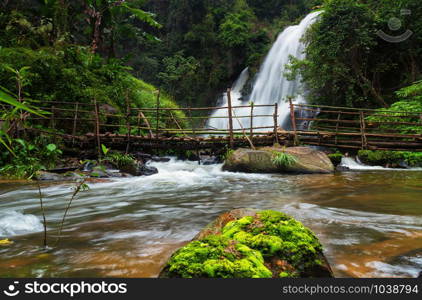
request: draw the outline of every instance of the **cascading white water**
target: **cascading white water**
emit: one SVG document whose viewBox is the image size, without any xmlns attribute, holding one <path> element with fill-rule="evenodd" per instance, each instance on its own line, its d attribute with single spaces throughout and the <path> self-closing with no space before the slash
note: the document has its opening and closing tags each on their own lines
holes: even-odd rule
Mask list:
<svg viewBox="0 0 422 300">
<path fill-rule="evenodd" d="M 306 102 L 300 82 L 300 77 L 293 81 L 288 81 L 284 75 L 286 63 L 288 64 L 291 56 L 301 59 L 305 58 L 305 45 L 301 40 L 306 31 L 315 21 L 320 12 L 312 12 L 302 20 L 300 24 L 286 28 L 278 37 L 262 65 L 254 84 L 252 93 L 249 99 L 256 105 L 271 105 L 278 103 L 279 124 L 283 125 L 289 113 L 288 97 L 294 97 L 294 103 L 302 103 Z M 248 79 L 248 70 L 245 69 L 233 86 L 231 94 L 232 106 L 241 106 L 247 104 L 242 101 L 241 93 L 244 86 Z M 228 119 L 220 118 L 211 118 L 207 125 L 211 128 L 222 129 L 228 129 Z M 254 117 L 253 122 L 253 127 L 269 127 L 273 126 L 273 119 L 270 117 Z M 233 123 L 234 129 L 241 129 L 240 123 L 243 128 L 250 128 L 250 118 L 236 118 Z M 254 110 L 254 115 L 274 115 L 274 107 L 256 107 Z M 250 108 L 239 108 L 233 110 L 234 117 L 248 116 L 250 113 Z M 212 117 L 227 117 L 227 110 L 220 109 L 213 113 Z M 220 102 L 220 106 L 228 106 L 227 96 L 225 94 Z"/>
</svg>

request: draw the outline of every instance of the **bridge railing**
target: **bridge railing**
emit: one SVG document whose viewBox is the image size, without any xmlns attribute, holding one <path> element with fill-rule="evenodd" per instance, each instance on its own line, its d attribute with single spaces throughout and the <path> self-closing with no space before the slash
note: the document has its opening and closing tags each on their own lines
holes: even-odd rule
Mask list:
<svg viewBox="0 0 422 300">
<path fill-rule="evenodd" d="M 301 140 L 310 144 L 328 146 L 359 149 L 384 149 L 394 150 L 395 146 L 399 151 L 401 146 L 421 148 L 422 130 L 422 112 L 394 111 L 383 109 L 362 109 L 304 104 L 290 104 L 292 125 L 295 136 L 301 136 Z M 304 122 L 308 126 L 301 126 Z"/>
<path fill-rule="evenodd" d="M 158 93 L 156 107 L 144 108 L 133 107 L 128 101 L 125 111 L 119 111 L 110 105 L 98 103 L 95 99 L 90 103 L 54 101 L 45 101 L 38 107 L 50 113 L 46 118 L 35 116 L 30 116 L 32 129 L 47 133 L 55 131 L 55 135 L 65 135 L 71 138 L 74 144 L 79 135 L 92 134 L 96 137 L 99 150 L 101 143 L 101 136 L 106 135 L 113 135 L 126 136 L 128 145 L 135 136 L 143 136 L 152 140 L 167 136 L 177 136 L 191 138 L 195 138 L 202 135 L 210 135 L 217 139 L 227 139 L 230 146 L 233 146 L 235 138 L 241 136 L 251 141 L 256 134 L 263 132 L 273 132 L 276 142 L 278 138 L 277 132 L 278 128 L 278 104 L 270 105 L 251 105 L 232 106 L 230 90 L 228 90 L 228 105 L 223 107 L 161 107 Z M 228 120 L 226 128 L 214 128 L 207 123 L 212 119 L 223 119 Z M 256 118 L 269 118 L 271 126 L 253 126 Z M 260 108 L 270 108 L 273 114 L 260 114 L 255 112 Z M 250 126 L 245 127 L 238 121 L 245 118 L 250 119 Z M 237 110 L 248 111 L 248 114 L 236 115 Z M 217 116 L 211 114 L 217 110 L 224 111 Z M 236 126 L 237 122 L 241 126 Z"/>
<path fill-rule="evenodd" d="M 127 99 L 126 109 L 118 110 L 110 105 L 98 103 L 95 99 L 90 103 L 53 101 L 43 101 L 40 108 L 51 113 L 45 118 L 31 115 L 31 130 L 36 130 L 54 135 L 61 135 L 71 139 L 73 144 L 79 140 L 81 136 L 93 135 L 99 150 L 104 136 L 126 139 L 128 148 L 132 140 L 147 139 L 152 141 L 174 137 L 200 141 L 207 135 L 210 139 L 226 141 L 232 148 L 236 140 L 247 140 L 252 147 L 254 140 L 265 136 L 269 142 L 278 142 L 281 137 L 288 140 L 293 139 L 296 145 L 300 142 L 311 145 L 357 149 L 382 149 L 397 150 L 422 148 L 422 112 L 417 112 L 363 109 L 304 104 L 295 104 L 290 101 L 290 128 L 281 128 L 279 123 L 278 104 L 268 105 L 257 105 L 251 102 L 249 105 L 233 106 L 229 89 L 227 93 L 228 103 L 223 107 L 161 107 L 159 94 L 158 92 L 156 107 L 143 108 L 133 107 Z M 224 128 L 215 128 L 209 124 L 210 119 L 226 119 Z M 255 122 L 264 118 L 265 122 Z M 212 114 L 218 110 L 222 113 Z M 246 119 L 247 123 L 239 121 Z M 257 125 L 264 123 L 268 126 Z"/>
</svg>

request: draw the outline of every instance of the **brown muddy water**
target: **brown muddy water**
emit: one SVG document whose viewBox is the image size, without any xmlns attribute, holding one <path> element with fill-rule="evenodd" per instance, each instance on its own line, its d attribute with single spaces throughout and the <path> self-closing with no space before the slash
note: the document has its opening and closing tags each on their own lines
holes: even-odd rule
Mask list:
<svg viewBox="0 0 422 300">
<path fill-rule="evenodd" d="M 109 182 L 90 184 L 90 191 L 81 192 L 73 204 L 66 221 L 62 239 L 54 246 L 57 229 L 72 191 L 72 185 L 67 183 L 44 186 L 43 191 L 51 248 L 46 251 L 42 248 L 42 227 L 37 186 L 21 183 L 0 183 L 0 239 L 8 238 L 15 243 L 8 246 L 0 246 L 0 277 L 156 277 L 160 269 L 173 251 L 191 239 L 208 223 L 220 214 L 233 208 L 248 207 L 283 211 L 297 218 L 314 231 L 324 245 L 326 255 L 337 277 L 416 277 L 422 269 L 422 171 L 408 171 L 368 170 L 358 172 L 329 175 L 307 175 L 293 176 L 223 173 L 220 165 L 200 166 L 193 162 L 172 161 L 168 163 L 154 163 L 161 173 L 154 176 L 114 180 Z"/>
</svg>

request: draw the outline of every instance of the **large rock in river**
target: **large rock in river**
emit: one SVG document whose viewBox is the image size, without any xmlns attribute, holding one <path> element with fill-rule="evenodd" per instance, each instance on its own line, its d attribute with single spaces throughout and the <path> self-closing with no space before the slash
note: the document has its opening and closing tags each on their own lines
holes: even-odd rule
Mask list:
<svg viewBox="0 0 422 300">
<path fill-rule="evenodd" d="M 250 209 L 236 209 L 220 216 L 197 235 L 194 240 L 174 253 L 160 273 L 160 277 L 169 278 L 272 278 L 295 277 L 333 277 L 332 271 L 323 254 L 321 245 L 316 236 L 299 222 L 284 213 L 273 211 L 261 211 Z"/>
<path fill-rule="evenodd" d="M 239 149 L 229 154 L 223 167 L 223 169 L 227 171 L 238 172 L 261 173 L 294 173 L 298 174 L 329 173 L 334 172 L 334 167 L 328 156 L 323 152 L 307 147 L 292 147 L 288 148 L 274 147 L 265 147 L 257 150 L 245 149 Z M 284 164 L 276 159 L 280 155 L 288 156 L 289 160 Z"/>
</svg>

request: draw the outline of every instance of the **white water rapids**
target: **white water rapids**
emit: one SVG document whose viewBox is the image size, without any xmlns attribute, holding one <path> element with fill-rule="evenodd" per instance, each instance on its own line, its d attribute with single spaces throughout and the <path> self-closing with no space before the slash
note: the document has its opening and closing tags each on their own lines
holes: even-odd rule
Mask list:
<svg viewBox="0 0 422 300">
<path fill-rule="evenodd" d="M 320 12 L 312 12 L 301 21 L 299 25 L 291 26 L 285 29 L 278 37 L 267 56 L 260 70 L 254 83 L 250 99 L 255 105 L 273 105 L 278 102 L 278 121 L 281 126 L 285 123 L 289 113 L 288 97 L 292 97 L 294 103 L 305 103 L 304 91 L 299 77 L 293 81 L 289 81 L 284 75 L 286 71 L 285 65 L 289 63 L 290 56 L 300 59 L 304 59 L 305 55 L 304 51 L 306 46 L 302 41 L 303 36 L 307 30 L 316 20 Z M 232 106 L 242 106 L 249 105 L 242 100 L 242 91 L 248 79 L 248 69 L 245 69 L 240 75 L 232 87 L 231 97 L 232 101 Z M 256 107 L 254 110 L 254 115 L 262 116 L 269 115 L 269 117 L 254 117 L 253 123 L 253 127 L 269 127 L 273 126 L 273 118 L 271 117 L 274 113 L 274 107 Z M 250 115 L 250 108 L 238 108 L 233 110 L 234 117 L 238 117 L 233 123 L 234 129 L 250 128 L 250 118 L 241 117 Z M 227 116 L 227 109 L 218 109 L 212 115 L 212 117 L 221 117 L 209 119 L 208 127 L 218 129 L 228 129 L 228 119 L 222 118 Z M 228 103 L 227 95 L 223 95 L 222 101 L 220 101 L 220 106 L 227 107 Z M 269 131 L 264 128 L 260 131 Z"/>
<path fill-rule="evenodd" d="M 155 276 L 171 251 L 193 238 L 203 227 L 217 216 L 234 208 L 247 207 L 283 211 L 303 222 L 316 233 L 324 245 L 328 259 L 339 276 L 397 276 L 414 277 L 418 275 L 422 253 L 414 249 L 422 240 L 422 211 L 419 204 L 421 172 L 387 172 L 374 170 L 369 172 L 350 172 L 322 175 L 307 175 L 251 174 L 223 172 L 222 165 L 201 166 L 194 162 L 172 159 L 168 162 L 150 164 L 159 170 L 158 174 L 147 177 L 118 178 L 98 183 L 89 183 L 90 189 L 79 194 L 72 204 L 67 217 L 60 246 L 52 249 L 49 258 L 37 258 L 42 240 L 42 216 L 40 211 L 37 187 L 29 184 L 7 183 L 0 184 L 0 239 L 8 238 L 15 242 L 11 246 L 0 248 L 0 274 L 35 276 L 142 276 L 151 277 Z M 71 183 L 57 183 L 43 186 L 42 191 L 47 220 L 49 243 L 53 242 L 65 208 L 73 192 Z M 400 244 L 399 260 L 386 260 L 378 251 L 385 241 L 393 245 Z M 30 266 L 10 268 L 18 258 Z"/>
</svg>

